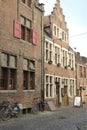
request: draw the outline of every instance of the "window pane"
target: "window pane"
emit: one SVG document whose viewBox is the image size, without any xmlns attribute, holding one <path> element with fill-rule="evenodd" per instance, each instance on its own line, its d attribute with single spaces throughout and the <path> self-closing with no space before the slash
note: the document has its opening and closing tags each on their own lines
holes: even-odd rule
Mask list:
<svg viewBox="0 0 87 130">
<path fill-rule="evenodd" d="M 15 69 L 11 69 L 8 71 L 9 75 L 8 73 L 9 82 L 8 89 L 15 89 L 16 81 L 16 70 Z"/>
<path fill-rule="evenodd" d="M 35 73 L 34 72 L 30 72 L 30 89 L 34 89 L 35 87 Z"/>
<path fill-rule="evenodd" d="M 46 86 L 46 97 L 48 97 L 48 88 L 49 88 L 47 83 Z"/>
<path fill-rule="evenodd" d="M 27 41 L 30 42 L 31 42 L 31 30 L 29 29 L 27 29 Z"/>
<path fill-rule="evenodd" d="M 4 53 L 1 53 L 1 65 L 4 66 L 8 66 L 8 55 Z"/>
<path fill-rule="evenodd" d="M 29 60 L 25 59 L 23 61 L 23 68 L 24 70 L 28 70 L 28 61 Z"/>
<path fill-rule="evenodd" d="M 23 86 L 24 90 L 28 89 L 28 71 L 24 71 L 23 74 Z"/>
<path fill-rule="evenodd" d="M 34 61 L 30 61 L 29 64 L 29 68 L 32 70 L 36 69 L 35 68 L 35 62 Z"/>
<path fill-rule="evenodd" d="M 29 28 L 31 28 L 31 21 L 30 21 L 26 19 L 26 26 Z"/>
<path fill-rule="evenodd" d="M 25 40 L 25 27 L 21 25 L 21 39 L 24 40 Z"/>
<path fill-rule="evenodd" d="M 25 25 L 25 19 L 22 15 L 21 17 L 21 24 L 24 25 Z"/>
<path fill-rule="evenodd" d="M 21 2 L 25 3 L 25 0 L 21 0 Z"/>
<path fill-rule="evenodd" d="M 12 67 L 16 67 L 16 57 L 14 56 L 10 56 L 10 60 L 9 63 L 10 61 L 9 66 Z"/>
<path fill-rule="evenodd" d="M 0 89 L 7 89 L 7 69 L 5 68 L 1 68 L 0 75 Z"/>
</svg>

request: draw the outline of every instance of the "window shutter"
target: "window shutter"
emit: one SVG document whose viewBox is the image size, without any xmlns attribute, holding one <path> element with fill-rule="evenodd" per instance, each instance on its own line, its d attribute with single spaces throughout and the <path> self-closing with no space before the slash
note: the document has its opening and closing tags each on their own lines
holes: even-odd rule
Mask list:
<svg viewBox="0 0 87 130">
<path fill-rule="evenodd" d="M 13 33 L 14 37 L 19 38 L 21 38 L 21 25 L 18 21 L 14 20 Z"/>
<path fill-rule="evenodd" d="M 32 30 L 32 44 L 37 45 L 37 32 L 34 30 Z"/>
</svg>

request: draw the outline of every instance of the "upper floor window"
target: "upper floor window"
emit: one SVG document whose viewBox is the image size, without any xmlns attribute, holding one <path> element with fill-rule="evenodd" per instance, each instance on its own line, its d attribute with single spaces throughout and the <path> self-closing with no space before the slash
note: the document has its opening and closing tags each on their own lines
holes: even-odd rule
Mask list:
<svg viewBox="0 0 87 130">
<path fill-rule="evenodd" d="M 79 76 L 82 77 L 82 66 L 79 66 Z"/>
<path fill-rule="evenodd" d="M 64 31 L 62 31 L 62 40 L 65 40 L 64 37 L 65 39 L 64 35 Z"/>
<path fill-rule="evenodd" d="M 83 71 L 84 74 L 85 79 L 86 77 L 86 67 L 84 67 L 83 69 L 84 73 Z"/>
<path fill-rule="evenodd" d="M 59 39 L 63 40 L 63 41 L 67 42 L 68 38 L 67 40 L 67 32 L 65 31 L 61 28 L 56 25 L 53 25 L 53 32 L 54 36 L 55 36 Z"/>
<path fill-rule="evenodd" d="M 60 62 L 60 48 L 56 46 L 55 47 L 55 64 L 61 63 Z"/>
<path fill-rule="evenodd" d="M 22 2 L 28 6 L 30 7 L 31 5 L 31 0 L 21 0 L 21 2 Z"/>
<path fill-rule="evenodd" d="M 23 16 L 20 17 L 20 22 L 19 22 L 16 20 L 14 20 L 13 25 L 14 25 L 13 28 L 13 33 L 14 37 L 21 39 L 25 41 L 30 42 L 34 45 L 37 45 L 37 39 L 38 41 L 37 36 L 37 31 L 33 29 L 32 28 L 31 21 Z"/>
<path fill-rule="evenodd" d="M 67 66 L 67 51 L 63 50 L 62 51 L 62 64 L 64 67 Z"/>
<path fill-rule="evenodd" d="M 86 78 L 86 68 L 87 67 L 79 66 L 79 73 L 80 77 L 82 77 Z"/>
<path fill-rule="evenodd" d="M 53 61 L 53 57 L 52 59 L 53 55 L 53 47 L 52 43 L 51 43 L 47 41 L 45 43 L 45 60 L 48 61 Z"/>
<path fill-rule="evenodd" d="M 56 37 L 56 26 L 54 26 L 54 34 Z"/>
<path fill-rule="evenodd" d="M 23 40 L 27 40 L 25 41 L 31 42 L 31 37 L 32 33 L 31 28 L 31 21 L 28 19 L 22 16 L 21 17 L 21 39 Z"/>
<path fill-rule="evenodd" d="M 69 64 L 70 68 L 74 68 L 74 57 L 73 53 L 70 53 L 69 51 Z"/>
</svg>

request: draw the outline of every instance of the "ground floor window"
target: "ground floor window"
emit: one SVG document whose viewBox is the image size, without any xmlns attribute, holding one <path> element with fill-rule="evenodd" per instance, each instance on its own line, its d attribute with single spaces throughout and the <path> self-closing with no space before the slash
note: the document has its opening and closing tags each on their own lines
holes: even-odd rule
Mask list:
<svg viewBox="0 0 87 130">
<path fill-rule="evenodd" d="M 10 90 L 14 89 L 12 90 L 16 89 L 15 85 L 16 87 L 16 69 L 5 68 L 3 67 L 1 68 L 0 77 L 0 89 L 5 90 L 12 89 Z"/>
<path fill-rule="evenodd" d="M 74 96 L 74 80 L 70 80 L 70 96 Z"/>
<path fill-rule="evenodd" d="M 17 70 L 17 60 L 16 56 L 12 55 L 2 52 L 1 55 L 1 64 L 0 79 L 0 89 L 2 89 L 3 91 L 3 89 L 7 90 L 10 89 L 8 90 L 12 89 L 14 89 L 12 90 L 16 89 L 16 82 L 17 72 L 16 74 Z"/>
<path fill-rule="evenodd" d="M 23 89 L 26 90 L 34 90 L 35 88 L 35 61 L 27 59 L 24 59 L 23 66 Z"/>
<path fill-rule="evenodd" d="M 47 75 L 45 77 L 46 84 L 45 82 L 46 92 L 45 93 L 46 97 L 53 97 L 53 76 Z"/>
</svg>

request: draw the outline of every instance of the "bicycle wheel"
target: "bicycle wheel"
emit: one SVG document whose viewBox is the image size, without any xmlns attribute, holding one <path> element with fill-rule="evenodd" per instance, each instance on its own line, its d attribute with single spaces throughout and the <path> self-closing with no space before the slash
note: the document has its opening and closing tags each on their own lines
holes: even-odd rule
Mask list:
<svg viewBox="0 0 87 130">
<path fill-rule="evenodd" d="M 1 117 L 3 121 L 9 120 L 11 117 L 10 110 L 7 108 L 3 107 L 1 111 Z"/>
</svg>

